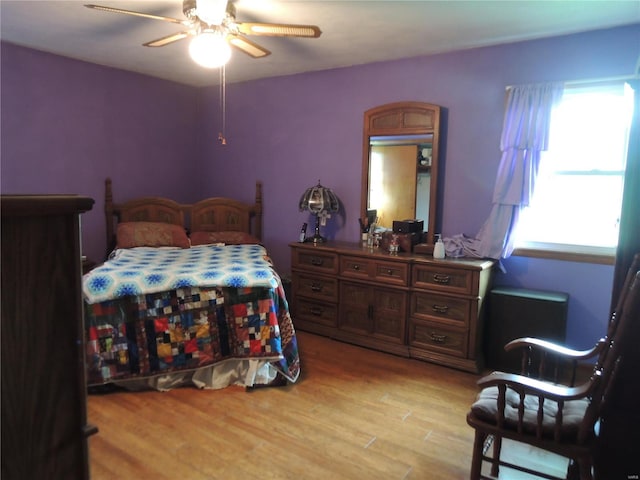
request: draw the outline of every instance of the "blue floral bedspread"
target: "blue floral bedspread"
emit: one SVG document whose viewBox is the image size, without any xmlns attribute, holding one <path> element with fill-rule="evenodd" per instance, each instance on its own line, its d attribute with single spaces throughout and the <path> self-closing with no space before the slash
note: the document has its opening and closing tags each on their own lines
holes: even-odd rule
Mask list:
<svg viewBox="0 0 640 480">
<path fill-rule="evenodd" d="M 215 286 L 242 287 L 259 287 L 276 288 L 278 283 L 272 264 L 263 246 L 242 244 L 221 246 L 204 245 L 183 249 L 169 249 L 145 247 L 116 250 L 109 261 L 84 275 L 83 290 L 85 301 L 90 304 L 127 296 L 160 292 L 185 287 L 211 287 Z"/>
</svg>

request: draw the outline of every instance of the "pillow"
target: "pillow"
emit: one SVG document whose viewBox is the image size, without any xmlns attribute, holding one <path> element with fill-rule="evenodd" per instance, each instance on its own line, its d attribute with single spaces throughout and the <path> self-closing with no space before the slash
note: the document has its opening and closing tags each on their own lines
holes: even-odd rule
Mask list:
<svg viewBox="0 0 640 480">
<path fill-rule="evenodd" d="M 155 222 L 124 222 L 117 225 L 117 248 L 152 247 L 171 247 L 190 248 L 190 243 L 183 226 L 179 225 Z"/>
<path fill-rule="evenodd" d="M 211 232 L 200 231 L 191 233 L 190 237 L 192 246 L 201 245 L 222 243 L 227 245 L 246 244 L 261 244 L 260 240 L 254 236 L 248 233 L 239 231 L 233 231 Z"/>
</svg>

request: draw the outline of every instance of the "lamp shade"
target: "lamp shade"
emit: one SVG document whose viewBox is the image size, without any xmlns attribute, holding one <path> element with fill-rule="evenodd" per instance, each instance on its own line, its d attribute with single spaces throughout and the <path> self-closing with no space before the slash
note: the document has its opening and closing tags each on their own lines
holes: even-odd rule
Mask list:
<svg viewBox="0 0 640 480">
<path fill-rule="evenodd" d="M 304 192 L 300 199 L 299 206 L 300 211 L 307 210 L 316 216 L 322 212 L 337 212 L 339 209 L 339 199 L 329 188 L 322 186 L 319 181 L 317 185 L 309 188 Z"/>
<path fill-rule="evenodd" d="M 219 67 L 227 63 L 231 56 L 231 49 L 224 36 L 221 32 L 212 30 L 204 30 L 192 39 L 189 48 L 189 52 L 192 59 L 198 64 L 206 68 L 214 68 Z"/>
<path fill-rule="evenodd" d="M 197 0 L 197 15 L 199 19 L 205 22 L 209 25 L 221 25 L 225 17 L 227 4 L 227 0 Z"/>
</svg>

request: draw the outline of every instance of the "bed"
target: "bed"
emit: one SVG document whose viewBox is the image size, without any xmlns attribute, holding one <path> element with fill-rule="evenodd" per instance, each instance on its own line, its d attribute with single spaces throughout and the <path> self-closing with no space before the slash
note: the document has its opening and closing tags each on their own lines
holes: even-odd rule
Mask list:
<svg viewBox="0 0 640 480">
<path fill-rule="evenodd" d="M 105 186 L 105 205 L 107 244 L 110 252 L 106 261 L 83 276 L 83 294 L 85 306 L 86 364 L 89 387 L 116 386 L 133 390 L 150 389 L 165 390 L 188 385 L 213 389 L 236 385 L 251 387 L 295 382 L 299 376 L 300 366 L 295 332 L 282 282 L 261 240 L 262 230 L 262 185 L 257 181 L 254 205 L 218 196 L 187 205 L 163 197 L 144 197 L 118 204 L 113 201 L 112 182 L 107 178 Z"/>
</svg>

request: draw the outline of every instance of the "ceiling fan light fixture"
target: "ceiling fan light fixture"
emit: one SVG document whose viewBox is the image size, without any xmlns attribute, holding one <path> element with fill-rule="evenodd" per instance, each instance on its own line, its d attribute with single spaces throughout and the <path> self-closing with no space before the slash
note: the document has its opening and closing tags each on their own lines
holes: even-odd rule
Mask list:
<svg viewBox="0 0 640 480">
<path fill-rule="evenodd" d="M 201 66 L 207 68 L 216 68 L 225 65 L 229 60 L 231 56 L 231 49 L 224 36 L 221 32 L 213 31 L 203 31 L 192 39 L 189 48 L 189 52 L 192 59 Z"/>
<path fill-rule="evenodd" d="M 144 47 L 161 47 L 172 44 L 188 37 L 193 37 L 189 47 L 190 56 L 198 64 L 209 69 L 224 66 L 231 57 L 231 46 L 253 58 L 262 58 L 272 54 L 269 50 L 245 37 L 253 35 L 265 36 L 318 38 L 322 33 L 319 27 L 312 25 L 280 24 L 270 23 L 237 22 L 235 0 L 182 0 L 184 19 L 180 19 L 111 7 L 89 4 L 84 6 L 93 9 L 164 21 L 181 25 L 187 28 L 180 32 L 172 34 L 144 43 Z"/>
<path fill-rule="evenodd" d="M 227 4 L 227 0 L 196 0 L 197 16 L 203 21 L 209 25 L 221 25 L 226 15 Z"/>
</svg>

